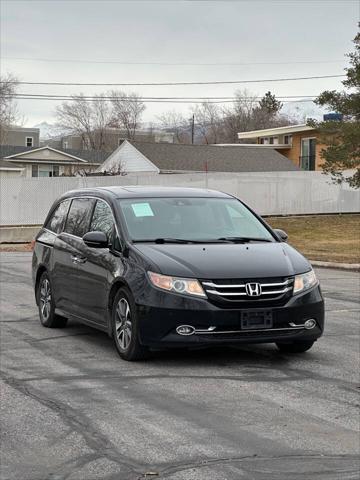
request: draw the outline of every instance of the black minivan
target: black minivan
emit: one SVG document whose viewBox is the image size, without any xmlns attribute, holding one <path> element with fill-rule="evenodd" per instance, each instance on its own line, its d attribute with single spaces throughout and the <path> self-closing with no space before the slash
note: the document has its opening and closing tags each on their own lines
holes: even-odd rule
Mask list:
<svg viewBox="0 0 360 480">
<path fill-rule="evenodd" d="M 114 338 L 115 345 L 123 360 L 143 359 L 151 349 L 274 342 L 282 352 L 306 352 L 322 334 L 324 326 L 324 303 L 318 280 L 309 262 L 286 242 L 286 232 L 271 229 L 256 213 L 234 196 L 212 190 L 185 188 L 128 187 L 107 187 L 70 191 L 59 198 L 52 207 L 35 241 L 32 264 L 36 300 L 42 325 L 46 327 L 65 327 L 68 318 L 72 318 L 104 331 Z"/>
</svg>

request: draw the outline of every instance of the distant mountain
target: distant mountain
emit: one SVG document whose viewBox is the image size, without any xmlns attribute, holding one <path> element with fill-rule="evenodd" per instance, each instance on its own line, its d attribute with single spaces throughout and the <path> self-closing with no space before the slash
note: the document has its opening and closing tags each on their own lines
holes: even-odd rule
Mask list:
<svg viewBox="0 0 360 480">
<path fill-rule="evenodd" d="M 46 140 L 63 134 L 64 133 L 64 129 L 55 124 L 52 124 L 45 121 L 42 122 L 33 126 L 33 128 L 39 128 L 40 130 L 40 140 Z"/>
<path fill-rule="evenodd" d="M 281 110 L 281 114 L 288 116 L 291 119 L 293 119 L 299 123 L 306 123 L 307 120 L 311 118 L 317 120 L 322 120 L 324 113 L 327 113 L 327 109 L 319 106 L 312 102 L 307 102 L 299 100 L 300 101 L 285 103 Z"/>
</svg>

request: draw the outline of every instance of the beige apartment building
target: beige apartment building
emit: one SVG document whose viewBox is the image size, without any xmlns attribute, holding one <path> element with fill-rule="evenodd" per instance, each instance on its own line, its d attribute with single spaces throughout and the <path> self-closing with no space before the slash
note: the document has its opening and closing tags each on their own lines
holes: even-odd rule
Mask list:
<svg viewBox="0 0 360 480">
<path fill-rule="evenodd" d="M 295 125 L 266 129 L 238 133 L 238 140 L 250 140 L 255 141 L 256 146 L 273 149 L 277 151 L 292 161 L 298 167 L 303 170 L 320 170 L 322 161 L 321 152 L 326 146 L 321 142 L 319 133 L 316 129 L 305 124 Z"/>
</svg>

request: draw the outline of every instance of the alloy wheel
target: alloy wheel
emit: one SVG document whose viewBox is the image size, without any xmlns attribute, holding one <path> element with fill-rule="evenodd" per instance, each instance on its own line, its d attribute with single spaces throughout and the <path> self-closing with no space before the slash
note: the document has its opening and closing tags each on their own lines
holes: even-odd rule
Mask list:
<svg viewBox="0 0 360 480">
<path fill-rule="evenodd" d="M 50 283 L 49 281 L 46 277 L 41 284 L 40 289 L 40 306 L 41 314 L 43 318 L 45 321 L 49 318 L 51 310 L 51 292 Z"/>
<path fill-rule="evenodd" d="M 116 334 L 119 346 L 123 350 L 127 350 L 130 344 L 132 336 L 132 325 L 131 312 L 130 307 L 128 302 L 125 298 L 121 298 L 117 304 L 115 322 Z"/>
</svg>

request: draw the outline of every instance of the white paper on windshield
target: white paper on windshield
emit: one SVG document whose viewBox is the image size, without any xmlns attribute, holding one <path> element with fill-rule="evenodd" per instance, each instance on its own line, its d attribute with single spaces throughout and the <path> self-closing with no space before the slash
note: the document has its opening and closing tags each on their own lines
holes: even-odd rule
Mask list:
<svg viewBox="0 0 360 480">
<path fill-rule="evenodd" d="M 149 203 L 137 203 L 131 205 L 134 213 L 136 217 L 147 217 L 154 216 L 154 214 Z"/>
</svg>

